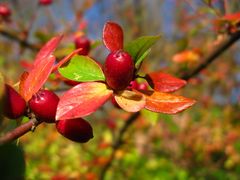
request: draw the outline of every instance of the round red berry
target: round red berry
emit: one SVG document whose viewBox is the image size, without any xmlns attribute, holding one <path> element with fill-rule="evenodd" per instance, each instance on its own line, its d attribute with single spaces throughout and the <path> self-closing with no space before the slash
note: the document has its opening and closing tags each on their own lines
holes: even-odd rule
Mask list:
<svg viewBox="0 0 240 180">
<path fill-rule="evenodd" d="M 48 5 L 52 4 L 52 0 L 39 0 L 39 4 L 42 5 Z"/>
<path fill-rule="evenodd" d="M 5 85 L 5 91 L 6 95 L 4 101 L 4 115 L 9 118 L 11 119 L 15 119 L 20 117 L 25 114 L 26 108 L 26 104 L 25 100 L 21 97 L 21 95 L 16 92 L 12 87 L 6 84 Z"/>
<path fill-rule="evenodd" d="M 55 122 L 55 118 L 57 107 L 59 101 L 59 97 L 53 92 L 48 90 L 40 90 L 39 92 L 34 95 L 33 96 L 30 100 L 29 102 L 29 106 L 30 108 L 38 119 L 45 122 L 49 123 L 53 123 Z"/>
<path fill-rule="evenodd" d="M 75 45 L 76 49 L 82 48 L 78 54 L 81 55 L 88 55 L 88 54 L 90 50 L 90 44 L 91 44 L 89 39 L 85 36 L 79 36 L 75 38 Z"/>
<path fill-rule="evenodd" d="M 112 52 L 107 56 L 105 63 L 104 70 L 104 72 L 106 77 L 106 81 L 109 87 L 115 90 L 122 90 L 126 88 L 129 84 L 133 77 L 134 69 L 134 64 L 132 58 L 128 53 L 121 50 L 116 51 Z"/>
<path fill-rule="evenodd" d="M 56 123 L 56 127 L 59 133 L 65 137 L 71 140 L 76 142 L 83 143 L 88 142 L 92 137 L 93 139 L 93 131 L 91 126 L 88 122 L 81 118 L 76 118 L 78 119 L 59 120 Z"/>
<path fill-rule="evenodd" d="M 7 4 L 0 4 L 0 15 L 4 17 L 9 17 L 11 15 L 11 11 L 8 6 Z"/>
</svg>

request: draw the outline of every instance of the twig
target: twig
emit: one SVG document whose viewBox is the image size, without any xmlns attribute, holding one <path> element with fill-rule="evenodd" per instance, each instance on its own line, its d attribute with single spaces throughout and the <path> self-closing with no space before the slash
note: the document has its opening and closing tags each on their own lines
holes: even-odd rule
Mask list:
<svg viewBox="0 0 240 180">
<path fill-rule="evenodd" d="M 22 46 L 30 49 L 34 51 L 38 51 L 40 48 L 40 47 L 34 44 L 32 44 L 27 41 L 23 39 L 18 36 L 14 35 L 14 34 L 7 31 L 3 29 L 0 29 L 0 33 L 1 35 L 6 37 L 12 40 L 17 42 Z"/>
<path fill-rule="evenodd" d="M 194 70 L 189 73 L 184 74 L 181 78 L 187 80 L 198 74 L 215 60 L 232 45 L 238 40 L 240 39 L 240 31 L 239 31 L 235 33 L 230 35 L 211 52 L 205 56 L 206 57 L 202 59 L 202 63 L 198 66 Z"/>
<path fill-rule="evenodd" d="M 240 32 L 236 32 L 235 34 L 230 35 L 218 46 L 212 51 L 207 54 L 203 60 L 203 63 L 198 66 L 198 67 L 188 74 L 184 74 L 181 78 L 187 80 L 195 76 L 202 70 L 212 63 L 212 62 L 232 45 L 239 39 L 240 39 Z M 113 149 L 108 162 L 102 169 L 102 170 L 100 173 L 100 180 L 104 180 L 106 174 L 108 170 L 111 166 L 113 162 L 117 151 L 123 143 L 123 137 L 130 125 L 134 123 L 139 115 L 139 112 L 132 114 L 129 119 L 128 119 L 120 130 L 119 136 L 113 146 Z"/>
<path fill-rule="evenodd" d="M 37 126 L 42 122 L 36 123 L 36 121 L 32 120 L 31 120 L 29 121 L 28 122 L 21 125 L 14 129 L 15 130 L 10 131 L 4 135 L 5 136 L 0 137 L 0 145 L 12 142 L 13 141 L 22 136 L 28 132 L 32 130 L 32 127 Z"/>
</svg>

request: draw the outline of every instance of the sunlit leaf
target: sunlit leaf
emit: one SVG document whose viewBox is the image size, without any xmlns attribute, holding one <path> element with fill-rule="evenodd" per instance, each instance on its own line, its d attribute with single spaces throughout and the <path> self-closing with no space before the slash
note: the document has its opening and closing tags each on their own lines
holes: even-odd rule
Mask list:
<svg viewBox="0 0 240 180">
<path fill-rule="evenodd" d="M 161 72 L 153 72 L 149 74 L 147 74 L 146 79 L 151 87 L 156 91 L 167 92 L 172 92 L 177 90 L 186 85 L 187 82 L 186 81 L 172 76 L 172 75 Z"/>
<path fill-rule="evenodd" d="M 128 112 L 136 112 L 144 108 L 146 102 L 145 98 L 142 94 L 127 90 L 124 90 L 124 91 L 117 93 L 114 97 L 119 106 L 123 109 Z"/>
<path fill-rule="evenodd" d="M 121 27 L 116 23 L 112 22 L 108 22 L 104 25 L 103 32 L 103 42 L 107 48 L 111 51 L 120 50 L 118 49 L 123 49 L 123 31 Z"/>
<path fill-rule="evenodd" d="M 147 55 L 146 51 L 150 51 L 148 50 L 160 39 L 160 35 L 156 36 L 144 36 L 132 41 L 125 45 L 124 49 L 131 55 L 135 62 L 135 64 L 139 64 L 141 63 L 137 61 L 142 61 L 146 56 Z M 144 58 L 142 57 L 145 53 L 145 57 Z"/>
<path fill-rule="evenodd" d="M 39 66 L 34 66 L 34 68 L 29 72 L 28 76 L 24 75 L 25 76 L 23 81 L 21 82 L 20 89 L 20 93 L 22 96 L 26 101 L 30 100 L 33 94 L 37 93 L 46 81 L 51 72 L 55 61 L 55 57 L 52 55 L 51 55 L 47 57 L 47 60 L 40 61 L 38 65 Z"/>
<path fill-rule="evenodd" d="M 104 83 L 96 82 L 88 82 L 86 83 L 82 83 L 72 88 L 64 94 L 63 95 L 60 99 L 57 110 L 56 119 L 58 120 L 65 119 L 69 119 L 81 117 L 86 116 L 94 112 L 95 111 L 107 101 L 111 96 L 113 92 L 113 91 L 108 89 L 106 85 Z"/>
<path fill-rule="evenodd" d="M 154 112 L 170 114 L 175 114 L 184 110 L 192 106 L 196 101 L 192 99 L 186 98 L 182 96 L 165 93 L 161 92 L 156 92 L 146 91 L 144 92 L 146 99 L 146 103 L 145 108 Z"/>
<path fill-rule="evenodd" d="M 78 56 L 73 57 L 66 66 L 63 66 L 59 68 L 59 71 L 61 75 L 67 78 L 72 80 L 81 82 L 96 81 L 101 81 L 105 80 L 105 77 L 101 68 L 96 61 L 95 61 L 89 57 L 85 56 L 81 56 L 77 55 Z"/>
</svg>

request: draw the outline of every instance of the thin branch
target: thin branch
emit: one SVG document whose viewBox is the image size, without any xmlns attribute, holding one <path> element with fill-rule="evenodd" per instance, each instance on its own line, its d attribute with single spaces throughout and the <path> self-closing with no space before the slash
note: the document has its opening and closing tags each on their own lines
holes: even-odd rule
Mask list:
<svg viewBox="0 0 240 180">
<path fill-rule="evenodd" d="M 21 125 L 11 131 L 10 131 L 4 135 L 5 136 L 0 137 L 0 145 L 4 144 L 9 143 L 17 139 L 25 134 L 30 131 L 31 131 L 34 126 L 38 126 L 41 122 L 37 123 L 35 122 L 37 121 L 31 120 L 29 121 L 28 122 Z"/>
<path fill-rule="evenodd" d="M 103 180 L 105 177 L 106 173 L 111 166 L 115 157 L 117 151 L 123 143 L 123 138 L 128 129 L 136 120 L 140 115 L 140 112 L 135 112 L 137 113 L 133 113 L 125 122 L 121 129 L 120 129 L 118 137 L 115 142 L 112 146 L 113 150 L 110 156 L 109 160 L 105 165 L 100 173 L 100 180 Z"/>
<path fill-rule="evenodd" d="M 189 73 L 184 74 L 181 78 L 187 80 L 197 75 L 198 74 L 209 65 L 214 61 L 224 52 L 233 45 L 236 41 L 240 39 L 240 31 L 239 31 L 235 33 L 231 35 L 230 35 L 211 52 L 208 54 L 201 60 L 202 62 L 199 66 L 195 67 L 197 68 L 195 69 Z"/>
<path fill-rule="evenodd" d="M 240 39 L 240 32 L 236 32 L 236 33 L 229 36 L 212 51 L 207 54 L 203 60 L 203 63 L 198 66 L 198 67 L 188 74 L 184 74 L 181 78 L 187 80 L 200 73 L 200 71 L 207 67 L 209 65 L 215 60 L 225 51 L 239 39 Z M 100 173 L 100 180 L 104 180 L 106 174 L 108 170 L 111 166 L 114 160 L 116 152 L 120 147 L 123 143 L 123 137 L 131 124 L 133 124 L 137 119 L 139 115 L 139 112 L 132 114 L 129 119 L 128 119 L 120 130 L 119 136 L 118 137 L 116 141 L 113 145 L 113 150 L 110 156 L 108 163 L 103 167 L 101 172 Z"/>
<path fill-rule="evenodd" d="M 38 51 L 40 48 L 40 47 L 34 44 L 32 44 L 27 41 L 23 39 L 18 36 L 14 35 L 14 34 L 7 31 L 3 29 L 0 29 L 0 35 L 1 35 L 7 38 L 17 42 L 22 46 L 30 49 L 34 51 Z"/>
</svg>

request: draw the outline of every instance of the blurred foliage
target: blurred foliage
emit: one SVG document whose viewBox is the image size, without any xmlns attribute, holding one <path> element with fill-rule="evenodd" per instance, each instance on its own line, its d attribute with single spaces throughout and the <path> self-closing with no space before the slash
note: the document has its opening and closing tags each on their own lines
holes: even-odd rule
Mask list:
<svg viewBox="0 0 240 180">
<path fill-rule="evenodd" d="M 124 139 L 124 145 L 117 151 L 115 160 L 106 175 L 106 179 L 177 179 L 181 180 L 188 179 L 239 179 L 240 169 L 240 108 L 239 104 L 240 92 L 240 43 L 236 44 L 196 77 L 192 78 L 187 86 L 179 93 L 195 99 L 199 102 L 193 107 L 182 113 L 172 116 L 154 113 L 144 110 L 141 115 L 128 131 Z M 206 1 L 202 0 L 191 1 L 185 0 L 158 1 L 136 0 L 124 0 L 120 3 L 116 0 L 95 0 L 73 1 L 55 0 L 51 6 L 45 7 L 38 7 L 37 1 L 23 0 L 15 0 L 2 2 L 9 2 L 13 12 L 10 22 L 1 22 L 0 28 L 9 31 L 33 44 L 40 45 L 54 35 L 62 33 L 66 34 L 63 41 L 55 53 L 58 58 L 65 56 L 74 49 L 73 44 L 74 37 L 79 31 L 84 32 L 91 38 L 94 48 L 91 52 L 90 56 L 103 63 L 107 53 L 100 42 L 103 24 L 108 20 L 117 21 L 123 26 L 126 43 L 143 35 L 155 35 L 162 34 L 163 38 L 153 47 L 147 59 L 142 65 L 141 74 L 157 70 L 162 70 L 179 76 L 185 72 L 189 71 L 201 63 L 201 57 L 195 61 L 178 63 L 173 61 L 174 55 L 187 51 L 197 50 L 200 57 L 210 52 L 225 36 L 215 31 L 212 21 L 228 13 L 238 12 L 240 8 L 240 1 L 210 0 Z M 8 176 L 11 168 L 11 175 L 23 176 L 25 174 L 26 179 L 83 179 L 92 180 L 97 179 L 104 165 L 108 162 L 112 149 L 111 145 L 117 139 L 118 131 L 130 114 L 116 108 L 109 102 L 100 110 L 87 118 L 94 128 L 94 139 L 85 144 L 76 144 L 64 138 L 57 133 L 54 125 L 44 124 L 38 127 L 34 133 L 28 133 L 20 139 L 20 146 L 10 145 L 0 147 L 1 177 L 4 171 Z M 22 47 L 18 42 L 1 35 L 0 40 L 0 70 L 8 83 L 13 85 L 17 83 L 24 67 L 19 66 L 19 61 L 23 59 L 31 63 L 37 51 Z M 50 80 L 45 87 L 57 90 L 61 94 L 60 89 L 70 88 L 63 83 Z M 14 122 L 3 118 L 0 129 L 2 133 L 16 126 Z"/>
</svg>

